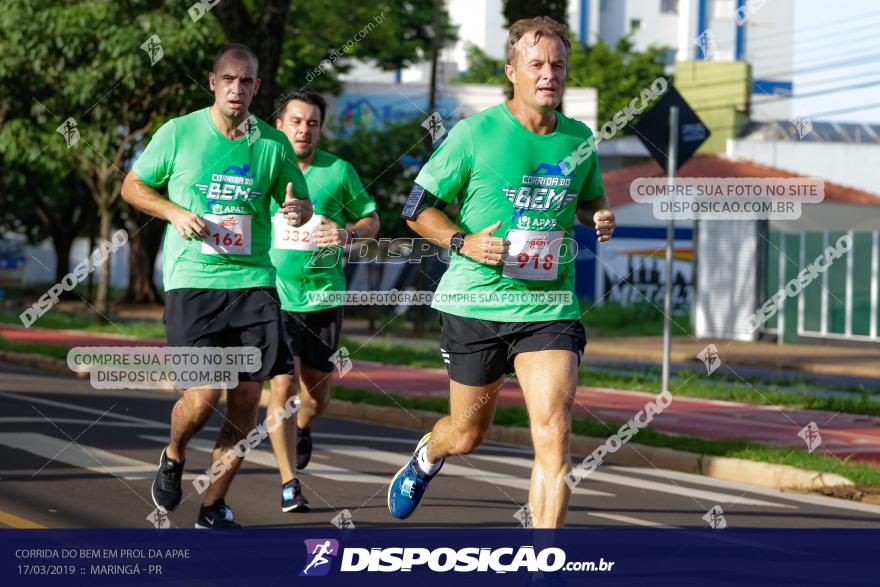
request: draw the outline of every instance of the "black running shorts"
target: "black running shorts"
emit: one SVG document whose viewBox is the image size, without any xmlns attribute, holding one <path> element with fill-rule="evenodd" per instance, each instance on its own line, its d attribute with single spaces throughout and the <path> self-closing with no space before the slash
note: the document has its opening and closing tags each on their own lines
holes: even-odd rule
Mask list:
<svg viewBox="0 0 880 587">
<path fill-rule="evenodd" d="M 506 374 L 514 372 L 514 358 L 518 353 L 546 350 L 568 350 L 576 354 L 580 364 L 586 343 L 586 331 L 579 320 L 565 320 L 534 322 L 498 322 L 457 316 L 441 312 L 441 351 L 450 379 L 460 384 L 476 386 L 489 384 Z"/>
<path fill-rule="evenodd" d="M 281 312 L 282 335 L 284 343 L 285 365 L 286 373 L 293 373 L 293 356 L 299 356 L 302 364 L 321 372 L 328 373 L 334 371 L 334 365 L 329 359 L 338 349 L 344 308 L 339 307 L 310 312 Z"/>
<path fill-rule="evenodd" d="M 284 366 L 280 325 L 280 303 L 274 286 L 230 290 L 185 288 L 172 290 L 166 293 L 164 320 L 168 345 L 174 347 L 186 346 L 201 347 L 255 347 L 260 350 L 262 359 L 261 368 L 253 373 L 239 372 L 239 381 L 264 381 L 284 372 Z"/>
</svg>

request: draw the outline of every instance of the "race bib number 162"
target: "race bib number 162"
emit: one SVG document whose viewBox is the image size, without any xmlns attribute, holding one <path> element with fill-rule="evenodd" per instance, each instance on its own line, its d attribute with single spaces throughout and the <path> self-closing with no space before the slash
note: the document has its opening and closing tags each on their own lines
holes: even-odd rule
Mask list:
<svg viewBox="0 0 880 587">
<path fill-rule="evenodd" d="M 252 217 L 248 215 L 229 214 L 225 215 L 207 214 L 203 217 L 209 233 L 203 241 L 201 250 L 203 254 L 249 255 L 251 251 L 251 223 Z"/>
</svg>

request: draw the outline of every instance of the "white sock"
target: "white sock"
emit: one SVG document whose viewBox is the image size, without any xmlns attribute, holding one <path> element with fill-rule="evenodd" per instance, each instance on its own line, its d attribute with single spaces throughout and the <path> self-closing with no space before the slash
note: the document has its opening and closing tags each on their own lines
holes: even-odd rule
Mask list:
<svg viewBox="0 0 880 587">
<path fill-rule="evenodd" d="M 427 458 L 427 444 L 420 449 L 420 450 L 417 456 L 417 463 L 418 467 L 422 473 L 428 476 L 433 475 L 440 467 L 442 463 L 442 460 L 436 463 L 429 462 Z"/>
</svg>

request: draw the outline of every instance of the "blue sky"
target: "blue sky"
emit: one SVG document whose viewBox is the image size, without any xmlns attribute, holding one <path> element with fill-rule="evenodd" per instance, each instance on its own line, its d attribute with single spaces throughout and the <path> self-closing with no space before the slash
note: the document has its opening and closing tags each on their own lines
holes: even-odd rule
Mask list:
<svg viewBox="0 0 880 587">
<path fill-rule="evenodd" d="M 792 106 L 792 114 L 805 110 L 815 119 L 880 124 L 880 0 L 791 0 L 794 4 L 793 90 L 795 97 Z M 797 98 L 798 95 L 818 93 L 831 89 L 863 84 L 864 87 Z M 876 104 L 873 108 L 826 115 L 820 115 L 825 112 L 857 108 L 869 104 Z M 803 71 L 810 68 L 818 68 L 813 71 Z M 860 63 L 845 64 L 852 61 Z"/>
</svg>

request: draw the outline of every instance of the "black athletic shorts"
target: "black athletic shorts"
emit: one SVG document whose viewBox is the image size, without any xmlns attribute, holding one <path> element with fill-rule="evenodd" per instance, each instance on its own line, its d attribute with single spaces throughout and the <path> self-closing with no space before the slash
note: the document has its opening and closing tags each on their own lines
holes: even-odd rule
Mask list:
<svg viewBox="0 0 880 587">
<path fill-rule="evenodd" d="M 318 371 L 328 373 L 334 371 L 334 365 L 329 359 L 338 350 L 343 316 L 343 307 L 339 307 L 310 312 L 281 312 L 281 321 L 284 346 L 286 373 L 294 373 L 293 356 L 299 356 L 302 363 Z"/>
<path fill-rule="evenodd" d="M 514 359 L 517 353 L 547 350 L 569 350 L 577 354 L 579 364 L 587 341 L 585 329 L 579 320 L 565 320 L 534 322 L 499 322 L 463 317 L 440 312 L 441 326 L 441 351 L 450 379 L 460 384 L 476 386 L 489 384 L 506 374 L 514 372 Z"/>
<path fill-rule="evenodd" d="M 164 320 L 166 328 L 166 337 L 169 346 L 220 347 L 257 347 L 262 356 L 261 368 L 253 373 L 242 372 L 238 374 L 239 381 L 265 381 L 283 372 L 284 365 L 280 327 L 280 304 L 275 287 L 258 287 L 241 289 L 208 289 L 186 288 L 172 290 L 166 293 Z"/>
</svg>

